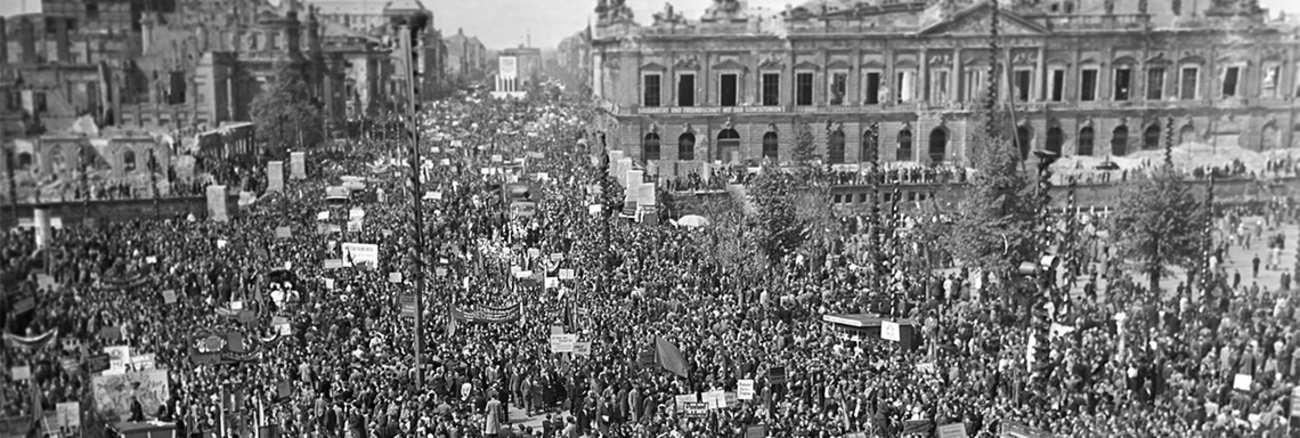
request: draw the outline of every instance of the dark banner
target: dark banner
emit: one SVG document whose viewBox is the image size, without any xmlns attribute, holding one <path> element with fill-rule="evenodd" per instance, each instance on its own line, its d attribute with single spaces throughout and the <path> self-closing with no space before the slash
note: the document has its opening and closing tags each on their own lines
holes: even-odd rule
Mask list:
<svg viewBox="0 0 1300 438">
<path fill-rule="evenodd" d="M 129 290 L 148 285 L 152 282 L 152 278 L 146 275 L 140 274 L 130 277 L 105 277 L 100 280 L 100 288 L 114 290 Z"/>
<path fill-rule="evenodd" d="M 484 323 L 506 323 L 515 321 L 520 318 L 520 305 L 512 305 L 501 307 L 484 306 L 480 305 L 467 310 L 458 307 L 452 310 L 453 317 L 460 321 Z"/>
</svg>

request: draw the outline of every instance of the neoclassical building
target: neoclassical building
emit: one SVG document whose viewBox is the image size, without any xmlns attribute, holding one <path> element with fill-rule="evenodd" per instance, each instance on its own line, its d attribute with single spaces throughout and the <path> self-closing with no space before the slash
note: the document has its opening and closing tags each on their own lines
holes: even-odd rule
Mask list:
<svg viewBox="0 0 1300 438">
<path fill-rule="evenodd" d="M 1271 20 L 1252 0 L 1207 0 L 1199 2 L 1128 0 L 1059 0 L 1003 2 L 998 11 L 999 57 L 989 51 L 993 4 L 968 0 L 889 1 L 824 0 L 766 17 L 751 12 L 738 0 L 716 0 L 700 20 L 687 20 L 669 7 L 649 25 L 637 25 L 621 0 L 600 1 L 592 43 L 592 88 L 607 114 L 607 144 L 661 168 L 688 169 L 703 160 L 753 162 L 765 157 L 789 161 L 797 128 L 807 123 L 814 135 L 818 155 L 832 164 L 861 162 L 868 129 L 876 125 L 881 161 L 964 164 L 968 157 L 967 139 L 976 127 L 967 123 L 987 90 L 991 61 L 997 60 L 1000 102 L 1015 102 L 1015 132 L 1025 149 L 1050 149 L 1066 155 L 1119 156 L 1164 146 L 1167 119 L 1173 118 L 1175 143 L 1195 142 L 1260 150 L 1299 146 L 1300 45 L 1295 26 Z"/>
</svg>

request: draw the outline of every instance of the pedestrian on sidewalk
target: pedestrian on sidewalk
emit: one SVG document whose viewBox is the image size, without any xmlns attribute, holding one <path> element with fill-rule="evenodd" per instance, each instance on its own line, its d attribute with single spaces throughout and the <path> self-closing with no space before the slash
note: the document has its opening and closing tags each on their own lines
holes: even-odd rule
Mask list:
<svg viewBox="0 0 1300 438">
<path fill-rule="evenodd" d="M 1255 254 L 1252 260 L 1253 278 L 1257 278 L 1258 276 L 1261 261 L 1258 255 L 1259 254 Z"/>
</svg>

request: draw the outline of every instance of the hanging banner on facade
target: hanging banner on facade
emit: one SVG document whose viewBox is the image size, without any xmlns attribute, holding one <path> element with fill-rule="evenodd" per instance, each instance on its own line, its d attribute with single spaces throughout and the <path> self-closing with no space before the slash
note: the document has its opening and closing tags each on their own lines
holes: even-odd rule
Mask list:
<svg viewBox="0 0 1300 438">
<path fill-rule="evenodd" d="M 290 155 L 291 179 L 298 180 L 306 179 L 305 164 L 305 152 L 292 152 Z"/>
<path fill-rule="evenodd" d="M 267 192 L 282 192 L 284 188 L 284 163 L 281 161 L 272 161 L 267 163 L 267 175 L 268 179 Z"/>
<path fill-rule="evenodd" d="M 208 186 L 206 190 L 207 199 L 208 215 L 209 219 L 216 222 L 228 222 L 229 218 L 227 213 L 226 194 L 226 186 L 215 186 Z"/>
<path fill-rule="evenodd" d="M 158 412 L 160 406 L 165 405 L 169 399 L 169 383 L 166 369 L 152 370 L 114 375 L 95 376 L 92 381 L 92 392 L 98 412 L 113 423 L 127 419 L 131 414 L 130 408 L 134 399 L 140 403 L 145 413 L 150 414 Z"/>
</svg>

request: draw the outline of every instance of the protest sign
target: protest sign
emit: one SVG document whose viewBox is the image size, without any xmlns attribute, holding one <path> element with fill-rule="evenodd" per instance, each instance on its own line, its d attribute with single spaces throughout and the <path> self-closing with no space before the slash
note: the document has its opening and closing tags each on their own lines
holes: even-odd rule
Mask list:
<svg viewBox="0 0 1300 438">
<path fill-rule="evenodd" d="M 10 368 L 10 373 L 12 380 L 17 381 L 21 381 L 26 380 L 31 378 L 31 370 L 29 366 L 15 366 Z"/>
<path fill-rule="evenodd" d="M 46 274 L 38 274 L 37 276 L 38 288 L 42 290 L 52 290 L 56 287 L 56 283 L 53 276 Z"/>
<path fill-rule="evenodd" d="M 155 256 L 150 256 L 146 257 L 146 263 L 149 264 L 156 264 L 157 262 L 157 257 Z"/>
<path fill-rule="evenodd" d="M 341 247 L 343 258 L 349 265 L 365 264 L 375 268 L 378 264 L 378 254 L 379 256 L 378 244 L 343 243 Z"/>
<path fill-rule="evenodd" d="M 1300 386 L 1296 386 L 1292 391 L 1290 404 L 1291 408 L 1290 416 L 1295 417 L 1300 417 Z"/>
<path fill-rule="evenodd" d="M 573 269 L 559 269 L 559 279 L 564 280 L 571 280 L 576 278 L 575 273 Z"/>
<path fill-rule="evenodd" d="M 901 341 L 900 327 L 898 323 L 887 321 L 881 321 L 881 338 L 883 339 L 897 342 Z"/>
<path fill-rule="evenodd" d="M 391 283 L 401 283 L 403 280 L 403 276 L 401 272 L 391 272 L 388 276 L 388 281 Z"/>
<path fill-rule="evenodd" d="M 584 342 L 576 342 L 574 345 L 573 354 L 576 356 L 582 356 L 586 357 L 591 355 L 591 341 L 586 341 Z"/>
<path fill-rule="evenodd" d="M 283 175 L 284 166 L 282 161 L 271 161 L 267 163 L 267 170 L 268 184 L 266 190 L 268 192 L 282 192 L 284 188 L 284 173 Z"/>
<path fill-rule="evenodd" d="M 770 384 L 778 385 L 786 382 L 786 366 L 779 366 L 777 367 L 773 367 L 769 369 L 768 378 Z"/>
<path fill-rule="evenodd" d="M 80 364 L 78 360 L 74 358 L 64 358 L 60 360 L 60 365 L 64 372 L 70 375 L 77 375 L 80 370 Z"/>
<path fill-rule="evenodd" d="M 292 234 L 290 229 L 292 228 L 285 226 L 275 228 L 275 237 L 278 239 L 285 239 L 290 238 Z"/>
<path fill-rule="evenodd" d="M 754 380 L 747 379 L 738 380 L 737 387 L 737 398 L 740 400 L 752 400 L 755 395 Z"/>
<path fill-rule="evenodd" d="M 573 353 L 579 336 L 575 334 L 554 334 L 549 337 L 549 342 L 552 353 Z"/>
<path fill-rule="evenodd" d="M 675 409 L 678 411 L 684 411 L 687 404 L 695 403 L 698 402 L 698 398 L 696 394 L 684 394 L 680 395 L 674 395 Z"/>
<path fill-rule="evenodd" d="M 549 289 L 553 288 L 557 288 L 559 284 L 559 279 L 556 277 L 548 277 L 550 276 L 544 278 L 544 288 Z"/>
<path fill-rule="evenodd" d="M 445 277 L 447 273 L 447 272 L 446 268 L 438 267 L 439 268 L 435 268 L 435 276 L 438 277 Z"/>
<path fill-rule="evenodd" d="M 339 269 L 345 267 L 344 263 L 342 259 L 324 259 L 323 262 L 323 269 L 328 270 Z"/>
<path fill-rule="evenodd" d="M 550 255 L 550 260 L 554 262 L 557 262 L 563 260 L 564 255 L 562 254 L 564 253 L 554 253 Z"/>
<path fill-rule="evenodd" d="M 705 403 L 693 402 L 695 403 L 684 403 L 684 410 L 687 418 L 703 418 L 707 417 L 707 412 L 709 409 L 709 405 Z"/>
<path fill-rule="evenodd" d="M 150 370 L 155 368 L 155 354 L 141 354 L 131 356 L 131 368 L 136 371 Z"/>
<path fill-rule="evenodd" d="M 714 390 L 703 393 L 703 402 L 711 409 L 720 409 L 727 408 L 725 391 L 721 390 Z"/>
<path fill-rule="evenodd" d="M 56 426 L 63 430 L 70 436 L 79 436 L 79 430 L 81 427 L 81 408 L 79 402 L 66 402 L 56 404 Z"/>
<path fill-rule="evenodd" d="M 335 280 L 331 278 L 325 278 L 324 280 L 325 286 L 327 290 L 334 290 Z"/>
<path fill-rule="evenodd" d="M 290 167 L 291 179 L 298 180 L 306 179 L 305 164 L 305 152 L 290 152 Z"/>
<path fill-rule="evenodd" d="M 938 434 L 938 438 L 967 438 L 966 428 L 964 423 L 953 423 L 939 426 L 937 430 Z"/>
<path fill-rule="evenodd" d="M 539 249 L 535 248 L 529 248 L 527 251 L 527 257 L 530 259 L 536 259 L 540 256 L 541 252 Z"/>
<path fill-rule="evenodd" d="M 1246 391 L 1250 391 L 1253 381 L 1253 377 L 1248 374 L 1235 374 L 1233 381 L 1233 388 L 1237 390 Z"/>
<path fill-rule="evenodd" d="M 130 360 L 130 351 L 129 346 L 112 346 L 103 348 L 103 353 L 109 355 L 109 369 L 104 372 L 107 374 L 120 374 L 125 371 L 126 366 Z"/>
<path fill-rule="evenodd" d="M 496 307 L 484 305 L 479 305 L 467 310 L 458 308 L 454 308 L 451 315 L 458 320 L 470 322 L 489 323 L 503 323 L 515 321 L 519 319 L 522 311 L 521 304 L 515 304 L 501 307 Z M 464 279 L 468 280 L 468 276 Z"/>
<path fill-rule="evenodd" d="M 401 302 L 401 317 L 408 318 L 414 319 L 417 311 L 416 298 L 414 294 L 403 294 L 400 298 Z"/>
<path fill-rule="evenodd" d="M 229 222 L 227 211 L 226 186 L 213 185 L 206 188 L 208 215 L 209 219 L 216 222 Z"/>
<path fill-rule="evenodd" d="M 747 426 L 744 438 L 765 438 L 766 436 L 767 429 L 766 425 L 759 425 Z"/>
</svg>

